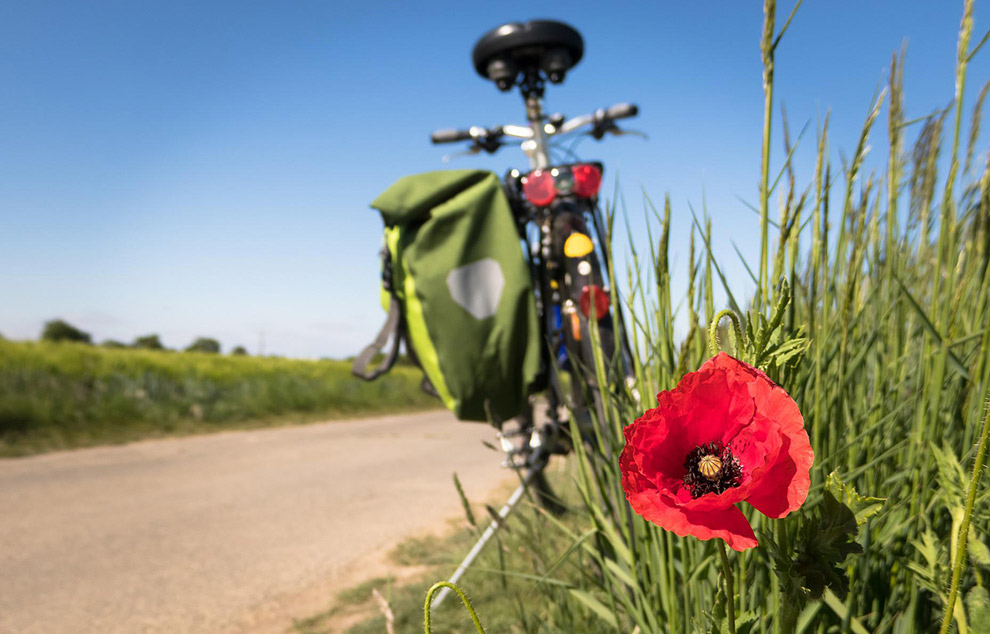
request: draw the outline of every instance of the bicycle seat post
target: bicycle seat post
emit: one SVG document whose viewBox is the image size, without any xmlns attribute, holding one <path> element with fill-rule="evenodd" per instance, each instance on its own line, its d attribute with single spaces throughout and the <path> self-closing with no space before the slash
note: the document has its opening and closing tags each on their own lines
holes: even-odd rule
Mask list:
<svg viewBox="0 0 990 634">
<path fill-rule="evenodd" d="M 542 106 L 542 98 L 544 91 L 544 82 L 538 71 L 534 69 L 525 73 L 525 78 L 519 85 L 526 106 L 527 118 L 533 131 L 533 137 L 522 144 L 521 148 L 530 160 L 531 166 L 535 169 L 544 169 L 550 166 L 548 139 L 544 125 L 544 118 Z"/>
</svg>

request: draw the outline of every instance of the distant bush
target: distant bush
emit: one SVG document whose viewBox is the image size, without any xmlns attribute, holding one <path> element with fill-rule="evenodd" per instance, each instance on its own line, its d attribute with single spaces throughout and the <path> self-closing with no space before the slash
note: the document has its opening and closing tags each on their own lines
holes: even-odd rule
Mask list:
<svg viewBox="0 0 990 634">
<path fill-rule="evenodd" d="M 236 356 L 249 356 L 247 350 L 242 346 L 239 345 L 231 350 L 230 354 Z"/>
<path fill-rule="evenodd" d="M 127 345 L 121 342 L 116 340 L 109 339 L 104 341 L 99 345 L 105 348 L 121 349 L 127 347 Z"/>
<path fill-rule="evenodd" d="M 187 352 L 198 352 L 215 354 L 220 352 L 221 348 L 220 344 L 216 339 L 205 337 L 199 337 L 184 350 Z"/>
<path fill-rule="evenodd" d="M 92 343 L 91 335 L 75 327 L 63 320 L 59 319 L 55 319 L 45 323 L 41 336 L 42 340 L 55 342 L 64 341 L 78 342 L 88 344 Z"/>
<path fill-rule="evenodd" d="M 148 334 L 150 335 L 140 336 L 135 339 L 132 345 L 134 348 L 154 350 L 164 350 L 165 348 L 157 334 Z"/>
</svg>

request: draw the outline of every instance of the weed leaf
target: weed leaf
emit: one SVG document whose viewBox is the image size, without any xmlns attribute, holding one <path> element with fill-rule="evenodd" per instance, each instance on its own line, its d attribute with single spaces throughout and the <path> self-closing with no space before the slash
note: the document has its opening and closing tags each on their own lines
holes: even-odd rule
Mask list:
<svg viewBox="0 0 990 634">
<path fill-rule="evenodd" d="M 837 472 L 833 471 L 826 477 L 825 488 L 830 493 L 840 502 L 853 512 L 858 526 L 864 524 L 867 519 L 879 513 L 887 498 L 868 497 L 860 495 L 852 485 L 844 484 Z"/>
</svg>

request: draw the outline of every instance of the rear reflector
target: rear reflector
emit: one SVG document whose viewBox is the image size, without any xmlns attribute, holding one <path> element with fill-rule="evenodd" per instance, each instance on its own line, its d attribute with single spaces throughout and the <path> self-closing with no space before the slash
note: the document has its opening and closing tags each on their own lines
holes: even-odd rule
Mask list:
<svg viewBox="0 0 990 634">
<path fill-rule="evenodd" d="M 552 175 L 548 172 L 541 170 L 535 170 L 528 175 L 523 183 L 523 193 L 526 199 L 535 206 L 547 206 L 553 201 L 556 195 L 556 191 Z"/>
<path fill-rule="evenodd" d="M 610 297 L 602 288 L 596 285 L 584 286 L 579 299 L 579 305 L 581 312 L 590 319 L 591 315 L 592 301 L 594 301 L 595 316 L 599 320 L 607 315 L 610 305 Z"/>
<path fill-rule="evenodd" d="M 571 169 L 574 181 L 574 192 L 579 196 L 585 198 L 589 198 L 597 195 L 600 187 L 602 175 L 600 170 L 595 166 L 588 164 L 574 165 Z"/>
</svg>

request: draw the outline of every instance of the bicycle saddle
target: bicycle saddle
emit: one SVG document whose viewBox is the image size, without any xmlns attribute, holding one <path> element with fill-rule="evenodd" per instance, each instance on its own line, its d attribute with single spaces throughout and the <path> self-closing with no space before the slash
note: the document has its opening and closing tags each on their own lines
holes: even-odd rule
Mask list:
<svg viewBox="0 0 990 634">
<path fill-rule="evenodd" d="M 579 62 L 583 54 L 583 40 L 579 32 L 565 23 L 549 20 L 535 20 L 524 23 L 513 22 L 502 25 L 483 35 L 474 46 L 472 58 L 476 72 L 484 78 L 494 81 L 502 91 L 509 90 L 514 84 L 519 73 L 530 74 L 542 71 L 552 83 L 560 83 L 568 70 Z"/>
</svg>

